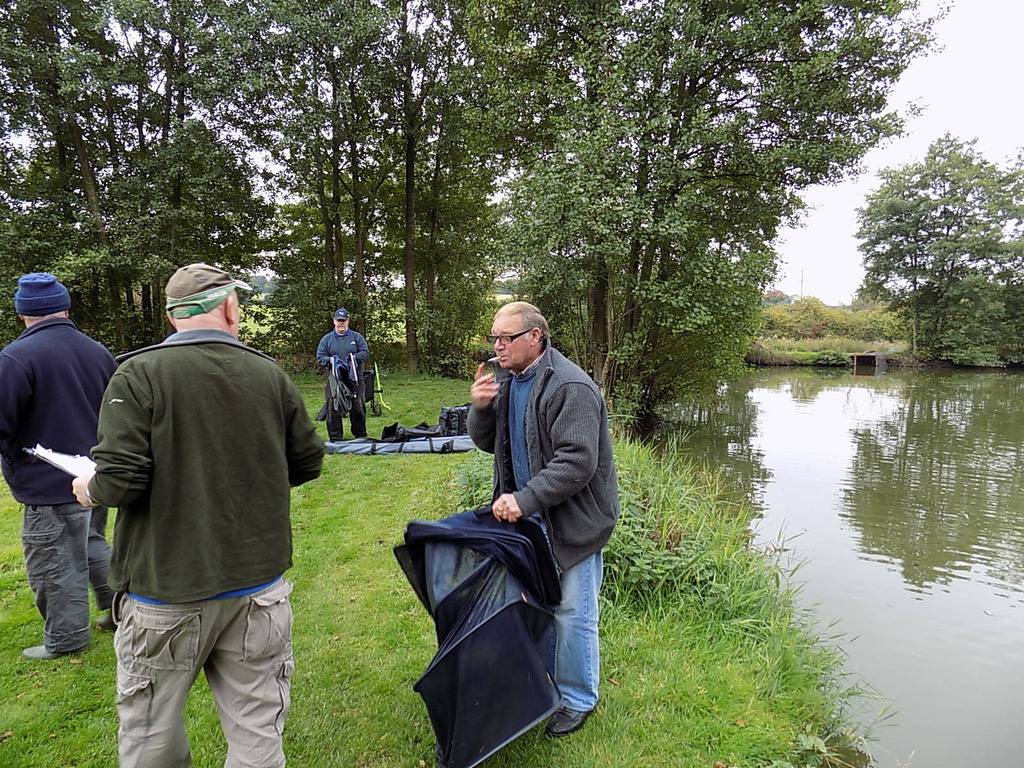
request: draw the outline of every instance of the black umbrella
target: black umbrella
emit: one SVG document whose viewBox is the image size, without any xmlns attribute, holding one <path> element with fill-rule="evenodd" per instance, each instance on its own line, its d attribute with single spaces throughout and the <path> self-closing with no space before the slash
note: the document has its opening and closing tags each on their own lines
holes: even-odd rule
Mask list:
<svg viewBox="0 0 1024 768">
<path fill-rule="evenodd" d="M 420 600 L 435 621 L 439 649 L 427 669 L 413 687 L 424 699 L 438 742 L 437 753 L 439 768 L 472 768 L 553 713 L 559 707 L 560 695 L 553 679 L 555 634 L 552 610 L 561 600 L 557 565 L 543 529 L 535 520 L 527 518 L 514 525 L 493 520 L 488 506 L 434 522 L 413 521 L 406 527 L 405 544 L 395 548 L 395 555 Z"/>
</svg>

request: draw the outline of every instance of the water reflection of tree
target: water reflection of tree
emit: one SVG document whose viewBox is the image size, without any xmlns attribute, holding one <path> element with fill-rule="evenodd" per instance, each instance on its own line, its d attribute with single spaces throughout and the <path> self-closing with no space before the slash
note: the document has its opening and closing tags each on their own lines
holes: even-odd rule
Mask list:
<svg viewBox="0 0 1024 768">
<path fill-rule="evenodd" d="M 883 420 L 853 429 L 855 453 L 845 487 L 843 516 L 861 533 L 861 550 L 898 561 L 905 581 L 921 590 L 950 580 L 978 563 L 1002 583 L 1022 584 L 1024 577 L 1024 375 L 950 374 L 914 377 L 901 384 L 897 407 Z"/>
<path fill-rule="evenodd" d="M 804 403 L 812 403 L 821 392 L 834 389 L 838 386 L 848 386 L 850 373 L 845 369 L 795 369 L 784 373 L 774 372 L 761 378 L 758 382 L 758 387 L 776 390 L 788 385 L 790 395 L 794 400 Z"/>
<path fill-rule="evenodd" d="M 702 401 L 676 404 L 665 411 L 666 425 L 660 434 L 663 439 L 678 439 L 677 446 L 684 454 L 722 472 L 736 491 L 754 504 L 760 506 L 765 488 L 773 473 L 765 466 L 763 452 L 753 447 L 757 429 L 758 407 L 751 395 L 754 390 L 780 391 L 785 389 L 797 401 L 811 403 L 820 393 L 849 383 L 849 372 L 842 370 L 791 368 L 787 369 L 763 369 L 746 378 L 735 381 L 715 397 Z"/>
<path fill-rule="evenodd" d="M 757 407 L 750 396 L 751 382 L 744 380 L 731 385 L 714 398 L 699 402 L 677 404 L 666 412 L 666 425 L 660 434 L 663 439 L 672 441 L 684 455 L 722 472 L 730 486 L 739 495 L 758 506 L 762 500 L 764 489 L 771 476 L 770 470 L 765 466 L 763 453 L 753 447 L 757 426 Z"/>
</svg>

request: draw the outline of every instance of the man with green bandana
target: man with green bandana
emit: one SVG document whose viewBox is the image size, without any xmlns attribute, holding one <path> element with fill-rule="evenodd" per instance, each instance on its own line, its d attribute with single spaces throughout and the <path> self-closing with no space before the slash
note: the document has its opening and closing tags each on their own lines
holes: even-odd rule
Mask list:
<svg viewBox="0 0 1024 768">
<path fill-rule="evenodd" d="M 284 766 L 281 734 L 289 705 L 292 670 L 290 584 L 282 575 L 292 565 L 289 488 L 319 477 L 324 451 L 298 389 L 272 360 L 238 342 L 239 291 L 250 287 L 207 264 L 191 264 L 176 271 L 165 290 L 168 318 L 177 331 L 161 344 L 124 355 L 105 392 L 100 412 L 95 474 L 75 478 L 74 490 L 81 504 L 119 506 L 114 532 L 110 581 L 117 594 L 114 602 L 120 766 L 158 768 L 192 765 L 182 712 L 187 695 L 200 670 L 205 672 L 229 747 L 225 765 L 231 768 Z"/>
</svg>

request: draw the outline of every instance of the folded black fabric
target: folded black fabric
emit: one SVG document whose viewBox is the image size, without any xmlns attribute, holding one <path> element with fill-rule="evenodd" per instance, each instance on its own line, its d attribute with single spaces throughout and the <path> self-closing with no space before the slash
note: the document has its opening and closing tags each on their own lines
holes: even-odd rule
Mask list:
<svg viewBox="0 0 1024 768">
<path fill-rule="evenodd" d="M 553 609 L 561 600 L 558 568 L 544 532 L 536 521 L 528 518 L 516 524 L 498 523 L 486 507 L 434 522 L 414 521 L 407 526 L 404 544 L 395 548 L 395 556 L 418 597 L 434 620 L 439 650 L 414 688 L 423 698 L 438 741 L 437 757 L 440 768 L 472 768 L 556 711 L 561 699 L 553 678 L 555 641 Z"/>
</svg>

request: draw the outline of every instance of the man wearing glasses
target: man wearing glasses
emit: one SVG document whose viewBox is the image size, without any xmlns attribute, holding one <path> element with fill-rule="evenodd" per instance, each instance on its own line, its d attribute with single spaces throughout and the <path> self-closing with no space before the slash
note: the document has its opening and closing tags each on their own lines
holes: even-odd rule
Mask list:
<svg viewBox="0 0 1024 768">
<path fill-rule="evenodd" d="M 565 736 L 581 728 L 597 704 L 599 679 L 598 598 L 602 575 L 602 548 L 607 543 L 619 514 L 618 491 L 605 403 L 597 385 L 585 372 L 550 345 L 548 323 L 536 307 L 523 301 L 503 305 L 494 318 L 490 337 L 499 367 L 512 374 L 499 383 L 481 364 L 471 388 L 472 405 L 468 422 L 470 436 L 479 448 L 494 454 L 495 490 L 491 511 L 496 519 L 510 523 L 531 515 L 541 516 L 561 569 L 562 601 L 556 611 L 556 637 L 555 679 L 562 696 L 562 705 L 546 725 L 549 736 Z"/>
</svg>

